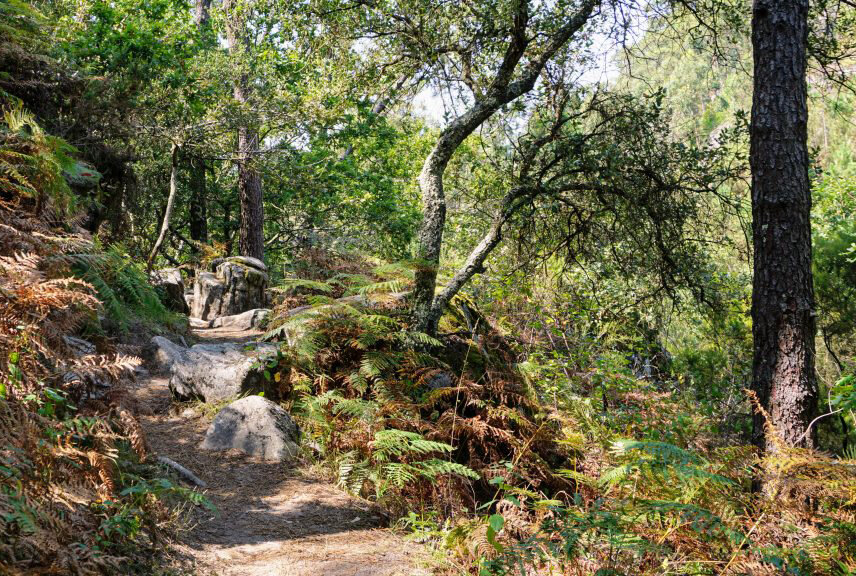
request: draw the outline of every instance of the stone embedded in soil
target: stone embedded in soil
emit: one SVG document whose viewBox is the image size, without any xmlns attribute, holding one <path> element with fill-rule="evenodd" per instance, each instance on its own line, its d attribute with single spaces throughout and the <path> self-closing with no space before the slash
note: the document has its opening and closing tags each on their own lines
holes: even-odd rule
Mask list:
<svg viewBox="0 0 856 576">
<path fill-rule="evenodd" d="M 231 403 L 220 411 L 208 429 L 201 447 L 206 450 L 221 450 L 236 449 L 268 461 L 280 462 L 291 459 L 297 454 L 299 433 L 297 427 L 287 412 L 276 404 L 260 396 L 248 396 Z"/>
<path fill-rule="evenodd" d="M 221 343 L 217 344 L 198 344 L 186 350 L 178 361 L 173 364 L 170 382 L 170 389 L 174 395 L 181 399 L 195 398 L 210 402 L 227 399 L 243 393 L 252 393 L 265 392 L 268 396 L 276 398 L 279 392 L 265 380 L 262 369 L 257 366 L 260 361 L 276 353 L 276 346 L 271 344 L 260 344 L 250 350 L 245 350 L 245 345 L 237 343 Z"/>
<path fill-rule="evenodd" d="M 210 328 L 211 321 L 203 320 L 199 318 L 189 317 L 188 319 L 189 325 L 191 329 L 206 329 Z"/>
<path fill-rule="evenodd" d="M 151 340 L 149 355 L 157 367 L 170 370 L 169 389 L 179 399 L 199 399 L 209 403 L 234 397 L 244 393 L 264 392 L 270 398 L 278 398 L 278 387 L 265 379 L 259 363 L 276 354 L 277 345 L 265 343 L 251 346 L 235 342 L 204 344 L 199 344 L 186 348 L 174 343 L 158 335 Z"/>
<path fill-rule="evenodd" d="M 182 356 L 186 348 L 169 340 L 162 336 L 155 336 L 144 350 L 144 355 L 154 366 L 157 369 L 166 371 L 171 369 L 172 365 Z"/>
</svg>

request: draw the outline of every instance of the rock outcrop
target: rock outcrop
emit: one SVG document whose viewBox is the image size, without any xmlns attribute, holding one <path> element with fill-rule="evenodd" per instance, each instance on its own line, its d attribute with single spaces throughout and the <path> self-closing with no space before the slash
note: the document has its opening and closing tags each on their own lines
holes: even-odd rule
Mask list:
<svg viewBox="0 0 856 576">
<path fill-rule="evenodd" d="M 158 292 L 164 304 L 168 309 L 185 314 L 191 312 L 185 298 L 185 287 L 180 270 L 177 268 L 168 268 L 154 271 L 150 275 L 150 279 L 152 284 Z"/>
<path fill-rule="evenodd" d="M 276 404 L 260 396 L 248 396 L 231 403 L 219 412 L 208 429 L 201 448 L 208 450 L 221 450 L 236 449 L 265 460 L 279 462 L 293 458 L 298 452 L 299 431 L 297 427 L 287 412 Z"/>
<path fill-rule="evenodd" d="M 218 317 L 236 315 L 246 311 L 265 307 L 268 276 L 265 264 L 254 258 L 237 256 L 224 259 L 218 259 L 212 262 L 213 272 L 199 271 L 196 275 L 192 304 L 191 316 L 205 320 L 211 320 Z"/>
<path fill-rule="evenodd" d="M 266 358 L 276 354 L 277 346 L 269 343 L 254 345 L 249 350 L 245 344 L 233 343 L 198 344 L 186 349 L 160 336 L 153 338 L 149 356 L 158 367 L 169 370 L 170 376 L 169 385 L 173 395 L 181 399 L 200 399 L 206 402 L 213 402 L 237 396 L 241 394 L 263 392 L 270 398 L 278 398 L 279 391 L 275 384 L 267 381 L 257 364 Z"/>
<path fill-rule="evenodd" d="M 209 328 L 221 328 L 242 331 L 259 328 L 265 319 L 270 313 L 269 309 L 262 308 L 250 310 L 236 315 L 218 317 L 210 321 Z"/>
</svg>

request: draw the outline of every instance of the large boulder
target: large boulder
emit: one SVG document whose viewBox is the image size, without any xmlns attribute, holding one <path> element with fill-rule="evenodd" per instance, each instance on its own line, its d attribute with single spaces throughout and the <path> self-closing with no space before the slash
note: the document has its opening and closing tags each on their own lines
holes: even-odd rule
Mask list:
<svg viewBox="0 0 856 576">
<path fill-rule="evenodd" d="M 276 355 L 277 345 L 266 343 L 250 346 L 239 343 L 198 344 L 188 348 L 179 345 L 159 336 L 152 338 L 149 357 L 157 367 L 168 370 L 170 374 L 169 388 L 178 399 L 200 399 L 206 402 L 213 402 L 230 398 L 243 394 L 264 392 L 268 397 L 278 398 L 279 390 L 277 384 L 265 380 L 261 366 L 266 359 Z"/>
<path fill-rule="evenodd" d="M 195 277 L 191 308 L 191 317 L 203 320 L 210 320 L 219 315 L 222 304 L 224 285 L 215 273 L 198 271 Z"/>
<path fill-rule="evenodd" d="M 269 282 L 267 271 L 264 263 L 254 258 L 236 256 L 217 261 L 214 272 L 197 272 L 190 315 L 207 321 L 218 317 L 236 315 L 249 310 L 266 307 L 266 290 Z"/>
<path fill-rule="evenodd" d="M 287 412 L 276 404 L 260 396 L 248 396 L 231 403 L 219 412 L 208 429 L 200 448 L 208 450 L 223 450 L 236 449 L 265 460 L 279 462 L 293 458 L 298 452 L 299 431 L 297 427 Z"/>
<path fill-rule="evenodd" d="M 185 314 L 191 312 L 185 298 L 185 287 L 180 270 L 177 268 L 168 268 L 154 271 L 150 274 L 150 281 L 159 293 L 161 299 L 166 307 L 171 310 Z"/>
<path fill-rule="evenodd" d="M 266 358 L 276 354 L 276 345 L 263 344 L 250 351 L 244 350 L 244 345 L 236 343 L 220 343 L 218 344 L 198 344 L 186 350 L 179 362 L 173 363 L 169 385 L 174 395 L 180 398 L 199 398 L 209 403 L 237 396 L 238 394 L 265 392 L 269 397 L 278 398 L 278 389 L 264 378 L 262 370 L 256 366 Z"/>
</svg>

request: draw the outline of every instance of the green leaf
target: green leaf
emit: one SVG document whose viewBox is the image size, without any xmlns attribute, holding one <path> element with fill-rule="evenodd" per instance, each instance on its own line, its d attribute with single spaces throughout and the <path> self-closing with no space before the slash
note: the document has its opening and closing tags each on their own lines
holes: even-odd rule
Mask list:
<svg viewBox="0 0 856 576">
<path fill-rule="evenodd" d="M 497 533 L 501 531 L 504 525 L 504 517 L 499 514 L 494 514 L 489 517 L 488 521 L 491 528 Z"/>
</svg>

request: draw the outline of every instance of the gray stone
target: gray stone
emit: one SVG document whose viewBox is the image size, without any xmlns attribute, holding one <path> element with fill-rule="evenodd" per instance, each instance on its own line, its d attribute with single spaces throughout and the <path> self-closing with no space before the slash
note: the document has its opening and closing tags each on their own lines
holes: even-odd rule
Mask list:
<svg viewBox="0 0 856 576">
<path fill-rule="evenodd" d="M 260 260 L 252 257 L 242 256 L 235 256 L 224 259 L 229 262 L 241 264 L 245 266 L 259 270 L 259 271 L 267 273 L 267 268 L 265 264 Z"/>
<path fill-rule="evenodd" d="M 270 309 L 261 308 L 251 310 L 235 315 L 218 317 L 210 321 L 209 328 L 226 328 L 234 330 L 248 330 L 260 327 L 263 322 L 270 313 Z"/>
<path fill-rule="evenodd" d="M 191 317 L 208 320 L 218 316 L 221 306 L 224 286 L 215 273 L 198 271 L 195 278 L 191 312 Z"/>
<path fill-rule="evenodd" d="M 249 310 L 265 307 L 267 299 L 266 294 L 269 280 L 264 264 L 257 259 L 245 257 L 230 257 L 219 262 L 214 272 L 198 272 L 195 279 L 191 315 L 208 321 L 218 317 L 236 315 Z"/>
<path fill-rule="evenodd" d="M 266 297 L 265 293 L 268 285 L 268 274 L 256 268 L 245 265 L 234 259 L 228 259 L 218 267 L 217 275 L 224 282 L 224 288 L 221 306 L 218 316 L 226 316 L 238 314 L 245 311 L 258 308 L 264 308 Z"/>
<path fill-rule="evenodd" d="M 150 275 L 150 280 L 152 284 L 158 291 L 165 306 L 169 309 L 178 312 L 186 314 L 191 311 L 185 299 L 185 287 L 180 270 L 176 268 L 169 268 L 153 271 Z"/>
<path fill-rule="evenodd" d="M 156 369 L 163 370 L 170 370 L 174 363 L 183 358 L 184 353 L 187 349 L 180 345 L 173 342 L 162 336 L 154 336 L 151 341 L 144 351 L 144 355 Z"/>
<path fill-rule="evenodd" d="M 256 365 L 277 354 L 278 345 L 269 343 L 251 345 L 235 343 L 198 344 L 189 348 L 181 346 L 161 336 L 155 336 L 147 347 L 146 356 L 154 367 L 170 374 L 169 387 L 173 394 L 180 399 L 201 399 L 207 403 L 235 397 L 241 394 L 263 392 L 270 398 L 278 399 L 279 394 L 278 386 L 264 378 L 262 367 Z"/>
<path fill-rule="evenodd" d="M 211 321 L 203 320 L 199 318 L 189 317 L 188 320 L 190 328 L 195 329 L 208 329 L 211 325 Z"/>
<path fill-rule="evenodd" d="M 182 351 L 172 364 L 169 386 L 175 396 L 182 399 L 197 398 L 209 403 L 233 397 L 243 393 L 254 393 L 263 392 L 270 397 L 277 398 L 279 393 L 276 385 L 265 380 L 262 369 L 254 365 L 275 354 L 278 346 L 270 344 L 260 344 L 249 350 L 245 350 L 245 345 L 238 343 L 219 343 L 215 344 L 198 344 Z"/>
<path fill-rule="evenodd" d="M 208 450 L 221 450 L 236 449 L 268 461 L 281 462 L 293 458 L 298 452 L 299 433 L 297 427 L 287 412 L 276 404 L 260 396 L 248 396 L 231 403 L 219 412 L 208 429 L 200 448 Z"/>
</svg>

